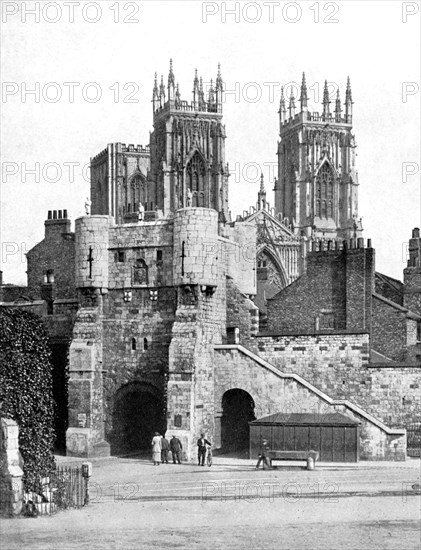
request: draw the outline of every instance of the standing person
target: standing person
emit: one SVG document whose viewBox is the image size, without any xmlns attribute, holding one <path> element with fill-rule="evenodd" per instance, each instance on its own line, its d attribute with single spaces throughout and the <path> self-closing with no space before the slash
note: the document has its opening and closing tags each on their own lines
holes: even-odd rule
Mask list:
<svg viewBox="0 0 421 550">
<path fill-rule="evenodd" d="M 268 454 L 268 450 L 269 452 L 270 448 L 266 439 L 263 439 L 261 443 L 258 461 L 255 468 L 257 470 L 259 467 L 261 462 L 263 461 L 263 469 L 271 469 L 271 465 L 270 460 Z"/>
<path fill-rule="evenodd" d="M 161 456 L 162 446 L 161 441 L 161 437 L 158 432 L 155 432 L 154 436 L 152 440 L 152 459 L 154 463 L 154 467 L 156 465 L 160 466 Z"/>
<path fill-rule="evenodd" d="M 206 448 L 207 445 L 211 446 L 211 444 L 205 437 L 203 433 L 202 433 L 200 438 L 199 438 L 197 442 L 198 450 L 198 462 L 199 466 L 204 466 L 205 464 Z"/>
<path fill-rule="evenodd" d="M 164 434 L 161 439 L 161 459 L 162 463 L 164 463 L 168 464 L 168 452 L 170 448 L 169 441 L 165 438 Z"/>
<path fill-rule="evenodd" d="M 171 440 L 170 441 L 170 449 L 172 453 L 173 463 L 174 464 L 176 464 L 176 459 L 178 464 L 181 464 L 181 460 L 180 458 L 182 449 L 182 445 L 180 440 L 174 435 L 173 435 Z"/>
</svg>

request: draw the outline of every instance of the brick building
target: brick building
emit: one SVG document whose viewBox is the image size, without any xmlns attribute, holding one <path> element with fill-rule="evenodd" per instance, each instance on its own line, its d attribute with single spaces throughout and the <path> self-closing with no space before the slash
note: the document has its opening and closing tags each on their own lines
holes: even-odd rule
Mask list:
<svg viewBox="0 0 421 550">
<path fill-rule="evenodd" d="M 295 114 L 293 99 L 288 119 L 281 103 L 281 140 L 279 148 L 279 181 L 275 194 L 275 209 L 268 204 L 263 178 L 256 205 L 232 221 L 228 206 L 228 167 L 225 161 L 225 128 L 222 122 L 223 84 L 219 68 L 215 82 L 205 95 L 202 80 L 195 73 L 192 102 L 182 100 L 171 64 L 166 87 L 155 78 L 153 90 L 153 130 L 148 147 L 112 143 L 91 160 L 91 211 L 77 219 L 72 233 L 66 211 L 49 211 L 44 240 L 28 253 L 28 286 L 25 299 L 2 305 L 29 308 L 38 313 L 49 330 L 57 372 L 64 372 L 68 354 L 68 401 L 65 413 L 67 454 L 83 457 L 149 449 L 152 432 L 165 430 L 181 438 L 187 459 L 194 457 L 196 435 L 205 431 L 219 449 L 238 450 L 248 446 L 248 421 L 277 412 L 314 413 L 343 413 L 359 423 L 361 458 L 404 458 L 406 441 L 403 426 L 415 420 L 418 406 L 420 285 L 419 234 L 415 230 L 410 245 L 410 260 L 403 283 L 375 273 L 373 248 L 364 247 L 357 218 L 357 188 L 352 130 L 352 98 L 348 82 L 344 118 L 338 102 L 333 117 L 325 94 L 322 116 L 308 113 L 305 80 L 302 84 L 300 113 Z M 55 398 L 63 404 L 61 391 L 58 384 Z M 348 238 L 346 249 L 338 243 Z"/>
</svg>

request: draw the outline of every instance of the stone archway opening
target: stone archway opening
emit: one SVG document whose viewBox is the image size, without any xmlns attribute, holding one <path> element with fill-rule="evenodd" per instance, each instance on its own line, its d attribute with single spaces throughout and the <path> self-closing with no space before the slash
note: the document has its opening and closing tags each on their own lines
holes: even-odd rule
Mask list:
<svg viewBox="0 0 421 550">
<path fill-rule="evenodd" d="M 111 439 L 111 453 L 115 455 L 150 452 L 151 441 L 155 430 L 164 435 L 166 428 L 166 424 L 163 394 L 153 386 L 134 382 L 126 385 L 119 389 L 115 397 L 113 415 L 113 427 Z"/>
<path fill-rule="evenodd" d="M 222 400 L 221 437 L 221 453 L 239 453 L 244 454 L 248 452 L 249 448 L 249 422 L 256 419 L 254 410 L 255 406 L 254 401 L 250 394 L 243 390 L 236 388 L 228 391 L 224 393 Z"/>
</svg>

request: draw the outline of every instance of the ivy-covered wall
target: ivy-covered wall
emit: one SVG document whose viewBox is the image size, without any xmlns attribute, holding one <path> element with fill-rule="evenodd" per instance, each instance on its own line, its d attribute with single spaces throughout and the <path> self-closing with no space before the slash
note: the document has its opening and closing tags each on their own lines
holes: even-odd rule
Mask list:
<svg viewBox="0 0 421 550">
<path fill-rule="evenodd" d="M 41 319 L 32 313 L 21 310 L 0 307 L 0 393 L 1 415 L 15 420 L 19 427 L 19 447 L 24 463 L 24 481 L 26 489 L 36 489 L 41 477 L 48 475 L 55 466 L 52 450 L 54 439 L 54 405 L 52 389 L 52 369 L 47 335 Z"/>
</svg>

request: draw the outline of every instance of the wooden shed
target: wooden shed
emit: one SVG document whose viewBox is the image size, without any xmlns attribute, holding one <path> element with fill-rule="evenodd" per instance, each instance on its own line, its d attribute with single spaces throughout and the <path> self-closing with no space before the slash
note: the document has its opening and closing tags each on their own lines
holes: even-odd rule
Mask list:
<svg viewBox="0 0 421 550">
<path fill-rule="evenodd" d="M 313 450 L 319 452 L 319 460 L 326 462 L 357 462 L 359 455 L 359 423 L 342 414 L 336 412 L 331 414 L 296 413 L 290 414 L 278 413 L 250 422 L 250 458 L 257 458 L 262 438 L 267 440 L 271 449 L 289 451 L 304 451 Z"/>
</svg>

